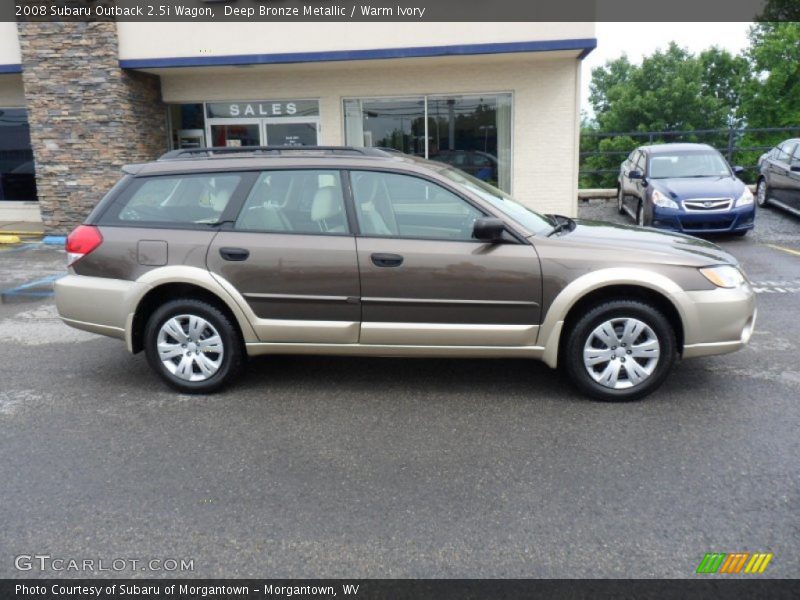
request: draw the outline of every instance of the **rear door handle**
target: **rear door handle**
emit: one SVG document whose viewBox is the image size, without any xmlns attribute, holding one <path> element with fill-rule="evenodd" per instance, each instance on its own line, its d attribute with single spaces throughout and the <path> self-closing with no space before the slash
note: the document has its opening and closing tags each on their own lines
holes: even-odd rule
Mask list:
<svg viewBox="0 0 800 600">
<path fill-rule="evenodd" d="M 374 265 L 378 267 L 396 267 L 401 265 L 404 259 L 401 255 L 386 253 L 375 253 L 371 255 L 371 259 Z"/>
<path fill-rule="evenodd" d="M 218 250 L 222 258 L 227 261 L 245 261 L 249 256 L 249 250 L 241 248 L 223 247 Z"/>
</svg>

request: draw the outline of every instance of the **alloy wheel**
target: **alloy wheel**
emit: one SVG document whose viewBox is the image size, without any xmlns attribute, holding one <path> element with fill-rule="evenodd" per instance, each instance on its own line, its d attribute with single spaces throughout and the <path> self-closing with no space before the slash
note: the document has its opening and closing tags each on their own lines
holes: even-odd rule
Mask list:
<svg viewBox="0 0 800 600">
<path fill-rule="evenodd" d="M 757 189 L 757 201 L 758 205 L 762 207 L 766 205 L 767 199 L 767 189 L 766 182 L 763 178 L 758 182 Z"/>
<path fill-rule="evenodd" d="M 173 375 L 185 381 L 198 382 L 207 380 L 215 375 L 222 365 L 224 354 L 224 345 L 218 331 L 208 320 L 195 315 L 183 314 L 172 317 L 163 323 L 157 335 L 157 351 L 162 364 Z"/>
<path fill-rule="evenodd" d="M 634 318 L 614 318 L 604 322 L 595 328 L 588 337 L 584 346 L 583 355 L 584 366 L 594 381 L 607 388 L 618 390 L 630 388 L 642 384 L 653 374 L 659 361 L 660 351 L 660 343 L 652 328 L 644 322 Z"/>
</svg>

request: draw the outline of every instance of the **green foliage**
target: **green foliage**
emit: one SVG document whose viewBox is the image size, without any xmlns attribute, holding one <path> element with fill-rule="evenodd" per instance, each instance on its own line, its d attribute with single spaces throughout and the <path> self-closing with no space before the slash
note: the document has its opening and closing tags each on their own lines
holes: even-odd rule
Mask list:
<svg viewBox="0 0 800 600">
<path fill-rule="evenodd" d="M 743 106 L 749 127 L 776 127 L 800 125 L 800 22 L 768 22 L 755 24 L 750 31 L 750 46 L 746 52 L 747 59 L 755 75 L 744 88 Z"/>
<path fill-rule="evenodd" d="M 787 136 L 785 132 L 747 132 L 748 128 L 800 126 L 800 22 L 758 22 L 750 29 L 748 50 L 737 56 L 714 46 L 696 55 L 673 43 L 665 50 L 644 58 L 641 65 L 633 65 L 625 55 L 591 71 L 590 99 L 595 115 L 593 121 L 583 118 L 581 144 L 583 174 L 580 183 L 582 187 L 615 187 L 619 165 L 628 153 L 637 146 L 653 142 L 704 142 L 725 150 L 731 142 L 737 149 L 730 156 L 732 163 L 753 166 L 763 150 L 746 148 L 757 146 L 770 146 Z M 783 17 L 787 10 L 797 10 L 798 0 L 770 0 L 766 10 Z M 667 132 L 700 130 L 721 129 L 721 133 L 706 133 L 671 135 Z M 622 133 L 604 138 L 595 134 Z M 745 129 L 743 134 L 728 129 Z M 636 136 L 635 132 L 655 132 Z M 586 171 L 600 171 L 590 175 Z"/>
</svg>

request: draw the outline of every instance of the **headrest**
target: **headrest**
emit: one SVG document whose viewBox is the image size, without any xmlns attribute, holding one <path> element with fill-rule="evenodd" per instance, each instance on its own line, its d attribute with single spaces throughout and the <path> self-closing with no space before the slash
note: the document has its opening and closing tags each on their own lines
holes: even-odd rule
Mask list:
<svg viewBox="0 0 800 600">
<path fill-rule="evenodd" d="M 311 217 L 312 221 L 316 222 L 328 219 L 342 213 L 342 200 L 338 188 L 331 186 L 319 188 L 314 197 L 311 210 Z"/>
</svg>

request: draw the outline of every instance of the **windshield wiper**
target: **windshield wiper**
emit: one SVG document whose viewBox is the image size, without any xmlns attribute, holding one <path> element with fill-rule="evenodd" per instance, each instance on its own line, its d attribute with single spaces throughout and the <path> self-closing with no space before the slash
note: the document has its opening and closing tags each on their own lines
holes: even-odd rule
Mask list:
<svg viewBox="0 0 800 600">
<path fill-rule="evenodd" d="M 552 230 L 547 235 L 548 238 L 562 231 L 571 231 L 575 229 L 576 225 L 575 221 L 572 219 L 563 215 L 547 214 L 546 216 L 555 222 Z"/>
</svg>

